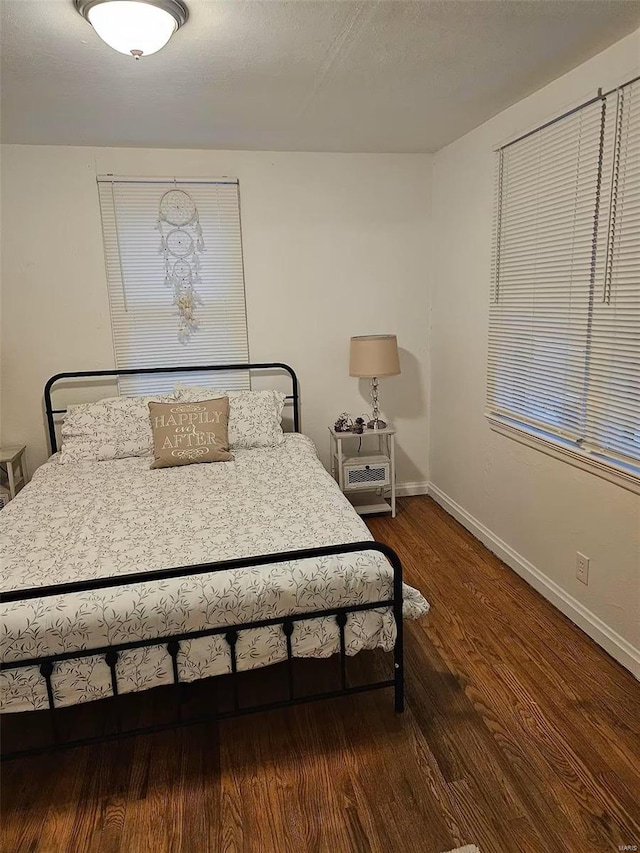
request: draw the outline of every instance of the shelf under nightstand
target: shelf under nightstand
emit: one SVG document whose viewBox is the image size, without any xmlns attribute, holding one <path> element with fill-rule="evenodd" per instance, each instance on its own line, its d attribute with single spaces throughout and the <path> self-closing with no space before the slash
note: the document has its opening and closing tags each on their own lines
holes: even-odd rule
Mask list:
<svg viewBox="0 0 640 853">
<path fill-rule="evenodd" d="M 346 495 L 356 511 L 360 515 L 378 514 L 384 512 L 391 512 L 393 518 L 395 515 L 390 502 L 381 495 L 369 492 L 347 492 Z"/>
</svg>

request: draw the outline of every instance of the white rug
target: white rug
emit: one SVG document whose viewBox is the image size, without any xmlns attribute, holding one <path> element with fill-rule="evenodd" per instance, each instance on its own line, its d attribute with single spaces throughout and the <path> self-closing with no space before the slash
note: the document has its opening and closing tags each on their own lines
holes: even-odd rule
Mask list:
<svg viewBox="0 0 640 853">
<path fill-rule="evenodd" d="M 453 850 L 447 852 L 449 853 L 481 853 L 478 847 L 474 845 L 467 845 L 462 847 Z"/>
</svg>

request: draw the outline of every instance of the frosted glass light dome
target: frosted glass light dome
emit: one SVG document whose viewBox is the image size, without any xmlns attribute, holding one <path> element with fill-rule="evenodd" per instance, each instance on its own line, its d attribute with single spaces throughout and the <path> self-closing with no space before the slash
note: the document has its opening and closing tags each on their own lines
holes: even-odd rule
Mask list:
<svg viewBox="0 0 640 853">
<path fill-rule="evenodd" d="M 77 9 L 91 24 L 100 38 L 113 49 L 126 55 L 132 55 L 137 59 L 155 53 L 165 46 L 175 31 L 186 21 L 187 13 L 186 7 L 178 0 L 96 0 L 76 0 Z"/>
</svg>

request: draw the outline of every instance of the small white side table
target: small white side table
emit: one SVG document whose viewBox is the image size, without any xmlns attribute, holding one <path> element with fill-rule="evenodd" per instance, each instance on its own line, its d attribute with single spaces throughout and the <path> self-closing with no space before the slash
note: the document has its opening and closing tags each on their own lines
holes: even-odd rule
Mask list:
<svg viewBox="0 0 640 853">
<path fill-rule="evenodd" d="M 9 494 L 11 499 L 15 497 L 18 492 L 28 481 L 28 475 L 24 455 L 27 448 L 23 445 L 18 446 L 4 446 L 0 447 L 0 467 L 7 478 Z"/>
<path fill-rule="evenodd" d="M 361 435 L 350 432 L 337 432 L 333 427 L 329 427 L 330 443 L 331 473 L 343 492 L 349 499 L 358 514 L 363 515 L 385 512 L 390 512 L 392 517 L 396 517 L 395 430 L 391 424 L 383 429 L 365 429 Z M 374 436 L 377 440 L 377 452 L 344 453 L 343 444 L 345 440 L 369 442 Z M 388 493 L 389 499 L 384 497 Z"/>
</svg>

